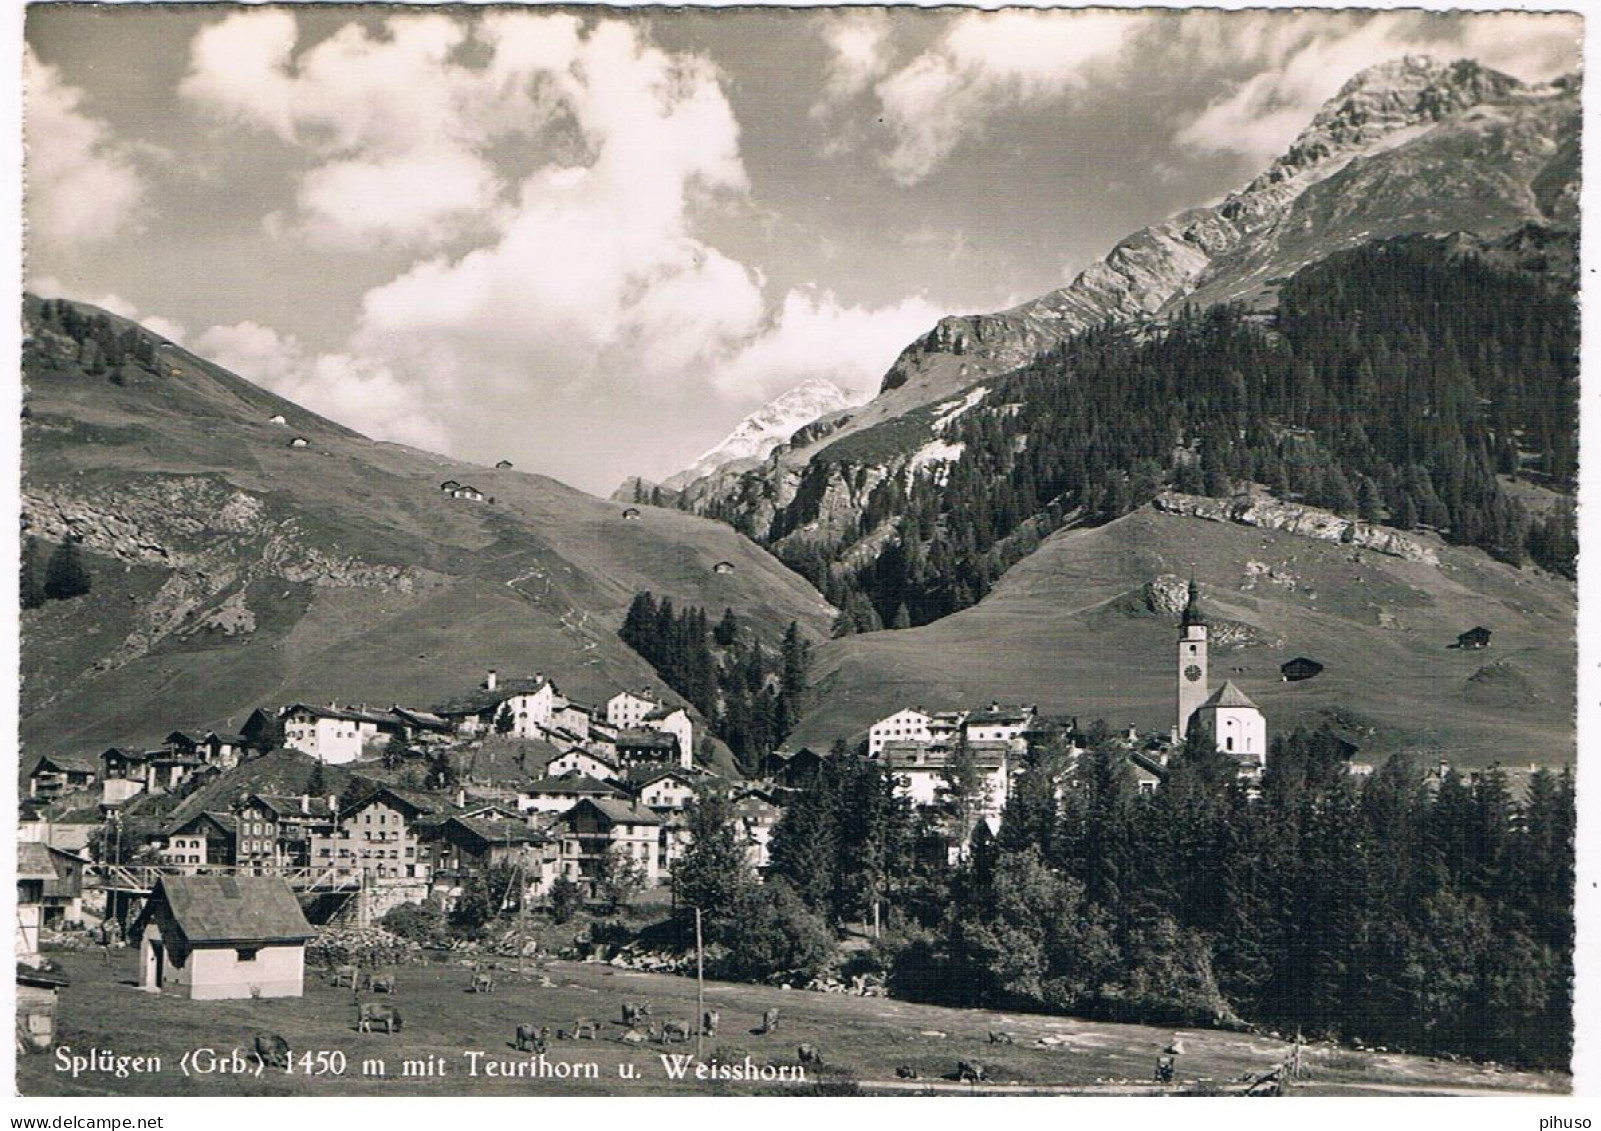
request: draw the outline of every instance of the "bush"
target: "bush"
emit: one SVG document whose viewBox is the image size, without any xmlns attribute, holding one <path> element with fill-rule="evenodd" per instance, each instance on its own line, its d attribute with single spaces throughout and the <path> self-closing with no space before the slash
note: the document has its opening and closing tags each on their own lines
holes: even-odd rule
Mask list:
<svg viewBox="0 0 1601 1131">
<path fill-rule="evenodd" d="M 400 939 L 423 946 L 435 945 L 441 942 L 447 934 L 445 918 L 437 909 L 415 903 L 405 903 L 391 909 L 381 920 L 382 927 Z"/>
</svg>

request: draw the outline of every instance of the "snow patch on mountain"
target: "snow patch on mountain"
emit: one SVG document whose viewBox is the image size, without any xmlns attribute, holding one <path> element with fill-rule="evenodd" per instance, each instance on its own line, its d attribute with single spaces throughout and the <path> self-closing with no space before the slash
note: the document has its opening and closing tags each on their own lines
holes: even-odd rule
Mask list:
<svg viewBox="0 0 1601 1131">
<path fill-rule="evenodd" d="M 826 379 L 812 378 L 793 388 L 745 418 L 719 443 L 704 453 L 691 465 L 663 482 L 663 488 L 678 490 L 730 463 L 747 460 L 760 461 L 781 444 L 787 442 L 796 430 L 826 415 L 852 407 L 861 402 Z"/>
</svg>

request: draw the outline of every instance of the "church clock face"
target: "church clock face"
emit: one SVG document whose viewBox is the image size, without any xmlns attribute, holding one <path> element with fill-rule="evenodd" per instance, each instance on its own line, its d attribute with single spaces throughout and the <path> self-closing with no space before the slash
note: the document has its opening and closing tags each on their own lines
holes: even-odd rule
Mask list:
<svg viewBox="0 0 1601 1131">
<path fill-rule="evenodd" d="M 1198 681 L 1202 677 L 1202 672 L 1199 666 L 1192 664 L 1185 668 L 1183 674 L 1187 681 L 1194 682 Z"/>
</svg>

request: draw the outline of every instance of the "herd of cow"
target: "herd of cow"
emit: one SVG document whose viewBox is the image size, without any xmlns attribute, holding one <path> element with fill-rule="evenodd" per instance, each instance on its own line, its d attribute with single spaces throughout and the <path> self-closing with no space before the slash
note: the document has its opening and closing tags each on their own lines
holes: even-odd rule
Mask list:
<svg viewBox="0 0 1601 1131">
<path fill-rule="evenodd" d="M 659 1043 L 665 1045 L 685 1043 L 695 1036 L 716 1037 L 721 1020 L 720 1010 L 704 1010 L 698 1026 L 684 1020 L 664 1019 L 658 1024 L 651 1022 L 651 1006 L 648 1002 L 626 1001 L 621 1006 L 619 1041 L 630 1044 Z M 552 1040 L 599 1040 L 603 1022 L 593 1017 L 578 1017 L 567 1030 L 525 1023 L 516 1025 L 513 1044 L 518 1051 L 542 1055 L 548 1051 Z M 340 966 L 332 969 L 332 985 L 349 985 L 355 995 L 364 987 L 371 993 L 396 994 L 396 979 L 394 973 L 365 972 L 355 966 Z M 367 1033 L 382 1025 L 385 1034 L 397 1033 L 402 1027 L 402 1015 L 394 1004 L 356 1001 L 356 1029 Z M 280 1067 L 288 1063 L 289 1047 L 282 1035 L 264 1032 L 255 1038 L 256 1051 L 266 1065 Z M 989 1079 L 985 1065 L 975 1060 L 959 1059 L 954 1080 L 979 1084 Z M 468 991 L 475 994 L 494 994 L 495 984 L 494 968 L 473 966 Z M 1156 1081 L 1172 1082 L 1175 1056 L 1184 1050 L 1177 1037 L 1158 1062 Z M 825 1064 L 821 1051 L 813 1044 L 801 1044 L 796 1051 L 800 1065 L 816 1068 Z M 767 1008 L 752 1035 L 771 1035 L 779 1028 L 779 1009 Z M 1014 1045 L 1017 1039 L 1012 1031 L 988 1031 L 988 1042 L 993 1045 Z M 903 1065 L 896 1068 L 897 1078 L 916 1081 L 921 1074 L 914 1068 Z"/>
</svg>

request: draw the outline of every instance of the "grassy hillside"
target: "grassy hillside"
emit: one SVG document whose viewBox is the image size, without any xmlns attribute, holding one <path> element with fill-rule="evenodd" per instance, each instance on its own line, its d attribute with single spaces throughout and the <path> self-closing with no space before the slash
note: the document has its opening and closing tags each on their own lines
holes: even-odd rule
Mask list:
<svg viewBox="0 0 1601 1131">
<path fill-rule="evenodd" d="M 833 612 L 809 584 L 728 527 L 682 513 L 648 507 L 626 520 L 623 508 L 522 470 L 487 468 L 360 436 L 114 318 L 109 325 L 157 344 L 154 361 L 105 366 L 45 320 L 30 299 L 24 360 L 23 495 L 27 532 L 40 538 L 41 554 L 66 537 L 78 538 L 95 585 L 92 594 L 23 613 L 21 736 L 32 749 L 87 749 L 157 739 L 175 726 L 233 726 L 256 705 L 304 697 L 322 701 L 430 704 L 467 690 L 490 667 L 507 674 L 546 673 L 575 697 L 596 699 L 622 686 L 660 686 L 648 666 L 615 638 L 630 598 L 642 588 L 719 611 L 731 606 L 775 642 L 791 619 L 820 637 Z M 439 487 L 449 479 L 477 487 L 492 502 L 450 498 Z"/>
<path fill-rule="evenodd" d="M 1430 543 L 1439 553 L 1438 566 L 1275 531 L 1223 524 L 1145 509 L 1097 529 L 1062 531 L 1006 574 L 984 602 L 924 628 L 882 632 L 832 641 L 820 650 L 815 666 L 816 704 L 791 742 L 824 745 L 906 705 L 938 709 L 1002 701 L 1036 703 L 1044 711 L 1157 729 L 1173 722 L 1175 620 L 1150 611 L 1142 587 L 1160 574 L 1198 577 L 1207 613 L 1252 643 L 1212 647 L 1211 685 L 1231 678 L 1265 711 L 1271 732 L 1327 720 L 1342 724 L 1370 761 L 1402 749 L 1444 754 L 1460 765 L 1570 763 L 1574 757 L 1575 599 L 1572 584 L 1532 569 L 1514 570 L 1479 552 Z M 1301 654 L 1325 664 L 1325 672 L 1308 682 L 1282 683 L 1278 665 Z M 1479 623 L 1494 630 L 1492 645 L 1484 651 L 1454 650 L 1456 634 Z M 1260 575 L 1271 566 L 1279 580 Z"/>
</svg>

